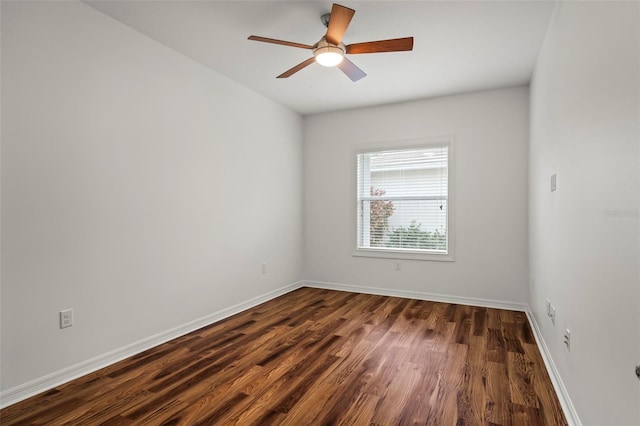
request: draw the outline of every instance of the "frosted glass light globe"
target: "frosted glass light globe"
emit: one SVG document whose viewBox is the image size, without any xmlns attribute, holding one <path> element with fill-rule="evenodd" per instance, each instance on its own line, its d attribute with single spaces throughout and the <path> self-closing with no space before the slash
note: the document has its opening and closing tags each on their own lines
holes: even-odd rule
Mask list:
<svg viewBox="0 0 640 426">
<path fill-rule="evenodd" d="M 342 49 L 338 47 L 329 45 L 329 46 L 318 47 L 318 48 L 314 50 L 314 55 L 317 62 L 321 65 L 328 67 L 332 67 L 337 65 L 342 62 L 344 53 Z"/>
</svg>

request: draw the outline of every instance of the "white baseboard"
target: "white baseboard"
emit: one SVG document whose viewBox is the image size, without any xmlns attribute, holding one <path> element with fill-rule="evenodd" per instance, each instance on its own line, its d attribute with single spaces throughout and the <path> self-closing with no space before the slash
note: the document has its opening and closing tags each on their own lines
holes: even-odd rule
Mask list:
<svg viewBox="0 0 640 426">
<path fill-rule="evenodd" d="M 314 281 L 300 281 L 264 294 L 147 338 L 23 384 L 0 393 L 0 409 L 8 406 L 129 357 L 206 326 L 304 286 L 308 287 L 415 299 L 512 310 L 526 312 L 533 330 L 536 341 L 567 420 L 571 426 L 582 426 L 579 418 L 552 358 L 535 319 L 526 304 L 488 299 L 471 298 L 433 293 L 342 284 Z"/>
<path fill-rule="evenodd" d="M 353 285 L 314 281 L 304 281 L 303 285 L 309 287 L 344 291 L 397 297 L 448 303 L 462 304 L 466 305 L 510 310 L 528 312 L 528 305 L 522 303 L 485 299 L 464 297 L 434 293 L 384 288 Z"/>
<path fill-rule="evenodd" d="M 535 319 L 530 310 L 528 305 L 520 303 L 486 299 L 470 298 L 432 293 L 383 288 L 372 287 L 313 281 L 304 281 L 303 285 L 307 287 L 381 295 L 449 303 L 512 310 L 525 312 L 532 327 L 537 344 L 556 393 L 566 418 L 570 426 L 582 426 L 574 406 L 564 385 Z"/>
<path fill-rule="evenodd" d="M 23 384 L 7 390 L 0 393 L 0 409 L 8 406 L 87 374 L 166 342 L 189 333 L 282 295 L 302 287 L 302 282 L 297 282 L 277 289 L 187 323 L 106 353 Z"/>
<path fill-rule="evenodd" d="M 568 423 L 571 426 L 581 426 L 582 424 L 579 418 L 576 410 L 570 398 L 567 390 L 563 382 L 540 330 L 535 317 L 530 310 L 527 310 L 527 316 L 532 327 L 537 344 L 556 393 Z"/>
</svg>

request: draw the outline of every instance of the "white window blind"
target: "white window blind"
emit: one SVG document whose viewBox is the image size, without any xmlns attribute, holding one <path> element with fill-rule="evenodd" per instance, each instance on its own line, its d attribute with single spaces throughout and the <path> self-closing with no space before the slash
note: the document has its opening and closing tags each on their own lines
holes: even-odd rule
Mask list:
<svg viewBox="0 0 640 426">
<path fill-rule="evenodd" d="M 357 155 L 357 214 L 358 226 L 357 245 L 358 249 L 405 252 L 439 253 L 448 254 L 448 175 L 449 149 L 447 144 L 421 148 L 389 150 L 362 153 Z"/>
</svg>

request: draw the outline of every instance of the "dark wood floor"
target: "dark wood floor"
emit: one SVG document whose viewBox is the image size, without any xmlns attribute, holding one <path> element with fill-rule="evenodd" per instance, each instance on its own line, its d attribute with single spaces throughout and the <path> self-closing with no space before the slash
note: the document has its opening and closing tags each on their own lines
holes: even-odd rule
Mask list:
<svg viewBox="0 0 640 426">
<path fill-rule="evenodd" d="M 188 424 L 371 425 L 429 424 L 435 425 L 562 425 L 566 423 L 524 313 L 426 301 L 303 288 L 4 409 L 0 413 L 0 424 L 5 425 Z"/>
</svg>

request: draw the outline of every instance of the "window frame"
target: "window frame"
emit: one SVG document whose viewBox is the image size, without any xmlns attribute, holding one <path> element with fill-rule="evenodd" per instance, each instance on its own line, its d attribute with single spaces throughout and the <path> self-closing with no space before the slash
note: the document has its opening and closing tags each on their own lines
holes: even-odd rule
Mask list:
<svg viewBox="0 0 640 426">
<path fill-rule="evenodd" d="M 455 171 L 455 140 L 453 136 L 442 136 L 440 137 L 428 137 L 417 139 L 380 142 L 354 145 L 352 149 L 352 176 L 351 187 L 352 199 L 351 220 L 354 227 L 353 237 L 354 249 L 352 256 L 358 257 L 405 260 L 434 261 L 455 261 L 454 255 L 455 251 L 455 195 L 454 183 Z M 358 242 L 359 235 L 358 228 L 358 155 L 372 152 L 392 150 L 417 149 L 428 149 L 444 145 L 448 147 L 447 200 L 447 252 L 439 253 L 435 251 L 426 252 L 417 250 L 379 247 L 381 248 L 360 248 Z"/>
</svg>

